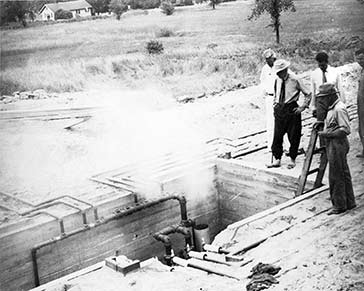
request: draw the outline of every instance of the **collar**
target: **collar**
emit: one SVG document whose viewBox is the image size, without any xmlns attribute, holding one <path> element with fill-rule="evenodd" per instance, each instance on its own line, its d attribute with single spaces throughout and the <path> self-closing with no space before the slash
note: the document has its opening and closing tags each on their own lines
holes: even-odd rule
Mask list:
<svg viewBox="0 0 364 291">
<path fill-rule="evenodd" d="M 332 110 L 335 106 L 340 100 L 338 97 L 337 99 L 332 105 L 328 107 L 328 110 Z"/>
<path fill-rule="evenodd" d="M 287 71 L 287 74 L 285 78 L 284 79 L 278 78 L 282 81 L 287 81 L 289 79 L 290 75 Z"/>
</svg>

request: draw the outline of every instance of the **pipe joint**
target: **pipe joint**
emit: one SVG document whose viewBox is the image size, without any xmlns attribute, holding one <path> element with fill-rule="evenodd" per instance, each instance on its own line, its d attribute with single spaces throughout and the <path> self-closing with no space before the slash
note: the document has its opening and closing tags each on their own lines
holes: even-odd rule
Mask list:
<svg viewBox="0 0 364 291">
<path fill-rule="evenodd" d="M 152 236 L 158 241 L 164 242 L 163 243 L 167 248 L 167 246 L 171 246 L 171 241 L 168 235 L 160 233 L 157 233 Z"/>
</svg>

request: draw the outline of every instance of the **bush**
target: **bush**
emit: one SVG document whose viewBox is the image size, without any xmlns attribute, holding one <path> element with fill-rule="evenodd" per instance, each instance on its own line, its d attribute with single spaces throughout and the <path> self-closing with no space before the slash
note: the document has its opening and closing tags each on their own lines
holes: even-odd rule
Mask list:
<svg viewBox="0 0 364 291">
<path fill-rule="evenodd" d="M 174 32 L 171 30 L 167 28 L 162 28 L 161 30 L 156 33 L 156 37 L 169 37 L 174 36 Z"/>
<path fill-rule="evenodd" d="M 168 17 L 168 15 L 172 15 L 173 14 L 175 9 L 173 4 L 172 3 L 168 1 L 165 1 L 161 3 L 161 7 L 162 13 L 166 14 Z"/>
<path fill-rule="evenodd" d="M 171 3 L 175 6 L 189 6 L 194 5 L 193 0 L 172 0 Z"/>
<path fill-rule="evenodd" d="M 129 4 L 131 9 L 152 9 L 160 7 L 161 3 L 160 0 L 130 0 Z"/>
<path fill-rule="evenodd" d="M 157 41 L 152 40 L 148 42 L 146 48 L 149 54 L 159 54 L 163 52 L 164 48 L 163 49 L 163 44 Z"/>
<path fill-rule="evenodd" d="M 73 15 L 71 11 L 63 10 L 64 9 L 60 9 L 55 12 L 55 17 L 56 21 L 58 19 L 72 19 L 73 17 Z"/>
</svg>

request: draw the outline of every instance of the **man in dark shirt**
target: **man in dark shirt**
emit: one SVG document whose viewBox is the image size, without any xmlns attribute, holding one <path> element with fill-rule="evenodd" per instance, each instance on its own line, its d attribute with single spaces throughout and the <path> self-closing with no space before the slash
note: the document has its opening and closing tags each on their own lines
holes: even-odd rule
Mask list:
<svg viewBox="0 0 364 291">
<path fill-rule="evenodd" d="M 347 136 L 350 132 L 349 116 L 345 105 L 338 97 L 334 84 L 325 83 L 320 86 L 318 95 L 316 96 L 325 110 L 327 110 L 327 117 L 326 115 L 324 130 L 319 132 L 319 136 L 325 139 L 326 151 L 329 164 L 329 177 L 330 197 L 334 208 L 327 214 L 339 214 L 356 207 L 350 171 L 347 162 L 347 154 L 349 150 L 349 144 Z"/>
</svg>

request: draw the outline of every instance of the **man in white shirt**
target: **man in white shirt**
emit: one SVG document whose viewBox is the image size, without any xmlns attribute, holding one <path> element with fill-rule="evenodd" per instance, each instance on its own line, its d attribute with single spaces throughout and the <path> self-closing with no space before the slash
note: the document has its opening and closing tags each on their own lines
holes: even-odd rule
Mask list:
<svg viewBox="0 0 364 291">
<path fill-rule="evenodd" d="M 266 115 L 267 144 L 269 149 L 271 147 L 273 139 L 274 120 L 273 115 L 273 108 L 274 86 L 275 80 L 277 76 L 273 67 L 274 63 L 276 59 L 276 53 L 271 49 L 269 48 L 263 52 L 263 57 L 265 58 L 266 64 L 263 66 L 260 77 L 260 84 L 262 91 L 263 97 L 265 101 Z"/>
<path fill-rule="evenodd" d="M 328 60 L 328 55 L 324 52 L 319 52 L 315 58 L 317 62 L 318 66 L 311 74 L 311 91 L 312 95 L 310 107 L 311 107 L 314 117 L 316 117 L 318 121 L 323 121 L 326 116 L 326 111 L 319 108 L 317 108 L 316 99 L 319 89 L 318 91 L 319 86 L 325 83 L 329 83 L 333 84 L 338 92 L 340 100 L 345 104 L 345 98 L 341 83 L 341 78 L 340 74 L 336 68 L 330 66 Z"/>
</svg>

